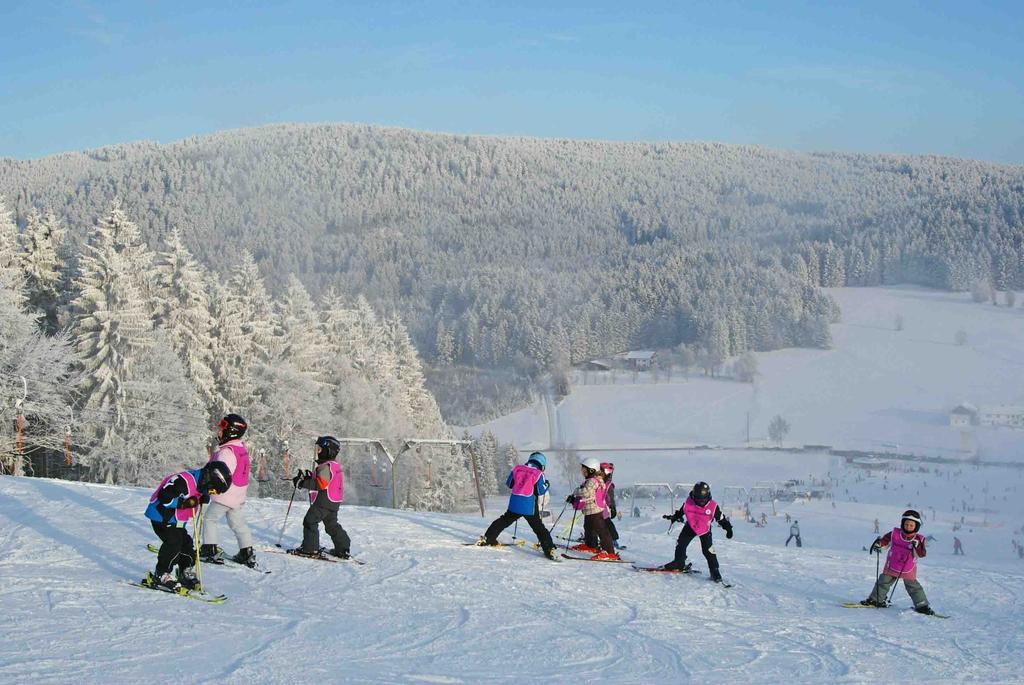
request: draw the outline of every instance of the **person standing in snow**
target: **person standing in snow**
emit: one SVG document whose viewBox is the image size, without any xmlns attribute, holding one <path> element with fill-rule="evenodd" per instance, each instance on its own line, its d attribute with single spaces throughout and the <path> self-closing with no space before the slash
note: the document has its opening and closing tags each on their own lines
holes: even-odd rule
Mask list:
<svg viewBox="0 0 1024 685">
<path fill-rule="evenodd" d="M 213 461 L 199 469 L 182 471 L 165 477 L 152 494 L 145 513 L 161 543 L 154 572 L 146 574 L 141 584 L 176 591 L 183 588 L 190 590 L 201 590 L 194 568 L 196 560 L 194 542 L 186 528 L 188 521 L 192 519 L 199 505 L 207 503 L 211 495 L 227 491 L 231 481 L 231 474 L 225 462 Z M 169 572 L 175 565 L 178 569 L 177 578 Z"/>
<path fill-rule="evenodd" d="M 666 570 L 687 571 L 686 548 L 695 537 L 699 537 L 702 550 L 708 565 L 711 579 L 718 583 L 722 581 L 717 556 L 714 549 L 710 522 L 715 521 L 726 531 L 727 540 L 733 538 L 733 526 L 712 498 L 709 485 L 705 482 L 698 482 L 694 486 L 682 507 L 671 515 L 666 515 L 662 517 L 675 523 L 685 518 L 685 524 L 677 540 L 675 551 L 674 560 L 661 567 Z"/>
<path fill-rule="evenodd" d="M 797 520 L 793 520 L 793 522 L 790 528 L 790 534 L 786 541 L 785 546 L 789 547 L 788 546 L 789 542 L 795 538 L 797 547 L 802 547 L 802 543 L 800 533 L 799 525 Z"/>
<path fill-rule="evenodd" d="M 232 475 L 232 482 L 227 491 L 213 496 L 204 520 L 202 544 L 200 548 L 200 557 L 203 562 L 222 563 L 224 554 L 218 545 L 219 539 L 219 523 L 225 517 L 237 540 L 240 551 L 231 558 L 237 562 L 252 567 L 256 565 L 252 535 L 245 520 L 244 511 L 250 472 L 250 458 L 246 446 L 241 439 L 247 429 L 247 422 L 239 414 L 229 413 L 220 420 L 217 431 L 218 449 L 210 456 L 210 462 L 224 462 Z"/>
<path fill-rule="evenodd" d="M 600 473 L 600 463 L 596 458 L 588 457 L 581 462 L 581 473 L 585 481 L 574 493 L 567 498 L 567 502 L 573 504 L 574 508 L 584 513 L 584 542 L 571 548 L 576 551 L 592 553 L 591 560 L 617 560 L 620 556 L 615 553 L 613 541 L 604 517 L 605 499 L 605 485 Z M 600 550 L 587 543 L 588 539 L 600 545 Z"/>
<path fill-rule="evenodd" d="M 332 540 L 334 547 L 330 554 L 343 559 L 350 558 L 350 538 L 337 519 L 343 496 L 343 475 L 341 467 L 337 460 L 340 450 L 340 442 L 332 436 L 321 436 L 316 439 L 316 466 L 313 471 L 307 470 L 296 475 L 292 480 L 296 487 L 309 490 L 310 506 L 303 520 L 303 539 L 301 547 L 290 552 L 307 556 L 319 556 L 321 552 L 319 544 L 319 525 L 322 521 L 326 532 Z"/>
<path fill-rule="evenodd" d="M 605 485 L 605 508 L 603 513 L 606 525 L 613 541 L 613 545 L 616 550 L 620 549 L 619 536 L 614 521 L 617 516 L 617 509 L 615 499 L 615 486 L 613 482 L 614 464 L 610 462 L 602 462 L 600 465 L 600 473 Z"/>
<path fill-rule="evenodd" d="M 876 517 L 874 520 L 874 531 L 872 531 L 876 534 L 880 533 L 880 520 Z"/>
<path fill-rule="evenodd" d="M 506 479 L 506 484 L 511 490 L 507 511 L 492 522 L 478 542 L 481 546 L 495 546 L 499 544 L 497 538 L 500 533 L 520 518 L 524 517 L 536 536 L 547 558 L 558 561 L 554 553 L 555 546 L 549 532 L 541 520 L 539 505 L 540 498 L 549 491 L 549 485 L 544 476 L 547 461 L 545 455 L 534 451 L 524 465 L 515 466 Z"/>
<path fill-rule="evenodd" d="M 926 557 L 925 537 L 919 532 L 922 525 L 920 516 L 916 510 L 906 510 L 901 518 L 901 525 L 873 542 L 870 553 L 880 553 L 881 549 L 889 547 L 886 563 L 869 597 L 860 603 L 865 606 L 882 607 L 887 606 L 887 594 L 892 585 L 902 578 L 906 590 L 914 604 L 915 611 L 925 614 L 933 614 L 922 586 L 917 580 L 917 559 Z"/>
<path fill-rule="evenodd" d="M 953 555 L 964 555 L 964 553 L 961 540 L 958 537 L 954 536 L 954 548 Z"/>
</svg>

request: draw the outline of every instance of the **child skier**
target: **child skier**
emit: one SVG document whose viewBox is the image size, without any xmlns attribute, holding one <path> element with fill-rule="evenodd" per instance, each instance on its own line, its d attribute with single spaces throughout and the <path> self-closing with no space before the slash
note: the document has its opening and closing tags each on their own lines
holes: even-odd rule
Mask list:
<svg viewBox="0 0 1024 685">
<path fill-rule="evenodd" d="M 497 536 L 521 517 L 524 517 L 536 536 L 546 557 L 553 560 L 560 561 L 554 554 L 555 547 L 550 534 L 540 518 L 539 500 L 549 489 L 549 484 L 546 480 L 543 473 L 546 467 L 546 456 L 539 452 L 533 452 L 525 465 L 518 465 L 513 468 L 506 480 L 506 486 L 512 490 L 506 512 L 490 524 L 478 544 L 488 546 L 498 545 Z"/>
<path fill-rule="evenodd" d="M 249 482 L 250 458 L 245 445 L 241 440 L 247 429 L 247 422 L 239 414 L 229 413 L 219 421 L 217 435 L 219 447 L 210 457 L 210 462 L 219 461 L 227 465 L 232 475 L 232 482 L 227 491 L 212 497 L 203 524 L 203 543 L 200 548 L 200 557 L 203 562 L 223 563 L 223 552 L 218 545 L 220 520 L 226 517 L 229 525 L 236 537 L 240 551 L 231 558 L 235 561 L 251 567 L 257 566 L 253 548 L 253 538 L 245 520 L 243 511 Z"/>
<path fill-rule="evenodd" d="M 319 542 L 319 523 L 323 521 L 325 530 L 335 544 L 331 554 L 342 559 L 350 558 L 350 539 L 347 533 L 337 520 L 339 508 L 343 498 L 343 473 L 340 465 L 336 460 L 340 450 L 340 442 L 332 436 L 321 436 L 316 439 L 316 450 L 317 464 L 315 470 L 297 474 L 292 480 L 297 487 L 309 490 L 310 506 L 303 520 L 303 541 L 301 547 L 290 552 L 307 556 L 321 556 Z"/>
<path fill-rule="evenodd" d="M 703 554 L 707 561 L 711 579 L 717 582 L 722 582 L 717 556 L 714 550 L 711 529 L 712 520 L 717 521 L 726 532 L 727 539 L 733 538 L 733 526 L 712 498 L 709 485 L 705 482 L 698 482 L 694 486 L 682 507 L 672 515 L 663 515 L 665 519 L 676 523 L 684 518 L 686 522 L 678 538 L 673 561 L 663 565 L 662 569 L 669 570 L 686 571 L 686 549 L 694 537 L 699 537 Z"/>
<path fill-rule="evenodd" d="M 923 588 L 916 578 L 917 565 L 916 559 L 926 557 L 925 538 L 919 532 L 922 524 L 920 514 L 914 510 L 906 510 L 901 518 L 901 525 L 874 541 L 871 547 L 871 553 L 875 553 L 886 547 L 890 547 L 883 572 L 879 576 L 869 597 L 860 603 L 866 606 L 883 607 L 887 606 L 887 593 L 892 585 L 902 579 L 905 587 L 914 604 L 915 611 L 930 615 L 935 613 L 930 607 Z"/>
<path fill-rule="evenodd" d="M 605 501 L 605 485 L 600 473 L 600 463 L 596 458 L 590 457 L 581 461 L 581 472 L 585 481 L 566 501 L 572 503 L 575 509 L 584 511 L 584 543 L 573 547 L 573 550 L 593 553 L 592 560 L 619 560 L 619 555 L 614 552 L 614 544 L 604 517 Z M 599 542 L 600 551 L 593 546 Z"/>
<path fill-rule="evenodd" d="M 616 550 L 620 549 L 619 540 L 619 536 L 614 521 L 617 516 L 617 509 L 615 499 L 615 486 L 612 481 L 614 470 L 614 464 L 610 462 L 602 462 L 600 465 L 600 472 L 603 478 L 605 485 L 605 508 L 603 513 L 606 525 L 613 541 L 613 545 Z"/>
<path fill-rule="evenodd" d="M 143 585 L 177 591 L 182 588 L 190 590 L 201 590 L 194 569 L 195 562 L 194 543 L 185 526 L 193 516 L 198 505 L 209 501 L 209 495 L 225 492 L 231 483 L 231 474 L 225 462 L 213 461 L 199 469 L 182 471 L 164 478 L 151 496 L 145 515 L 150 519 L 154 531 L 160 539 L 161 543 L 154 572 L 148 573 L 142 581 Z M 169 572 L 173 566 L 177 566 L 178 572 L 177 578 Z"/>
</svg>

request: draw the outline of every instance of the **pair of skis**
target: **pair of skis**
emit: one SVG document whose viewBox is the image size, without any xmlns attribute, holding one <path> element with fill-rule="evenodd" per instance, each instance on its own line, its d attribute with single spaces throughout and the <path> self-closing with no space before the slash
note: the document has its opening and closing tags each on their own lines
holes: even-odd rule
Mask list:
<svg viewBox="0 0 1024 685">
<path fill-rule="evenodd" d="M 888 608 L 889 605 L 884 606 L 866 605 L 856 602 L 846 602 L 841 604 L 842 608 L 857 609 L 881 609 Z M 935 613 L 930 614 L 921 614 L 931 616 L 935 618 L 947 619 L 952 617 L 949 615 Z M 920 613 L 919 611 L 914 613 Z"/>
<path fill-rule="evenodd" d="M 123 581 L 129 585 L 143 589 L 157 591 L 177 596 L 195 600 L 210 604 L 222 604 L 227 600 L 227 596 L 222 594 L 215 595 L 201 591 L 182 588 L 174 589 L 152 584 L 148 584 L 144 582 L 128 581 Z"/>
<path fill-rule="evenodd" d="M 321 561 L 331 563 L 352 563 L 358 565 L 365 565 L 366 562 L 352 557 L 344 558 L 326 554 L 323 547 L 314 554 L 303 553 L 299 548 L 284 550 L 280 549 L 268 549 L 263 551 L 308 559 L 316 561 Z"/>
<path fill-rule="evenodd" d="M 473 547 L 481 547 L 495 549 L 507 552 L 507 548 L 517 547 L 524 548 L 529 544 L 530 548 L 534 550 L 539 551 L 543 554 L 543 549 L 539 543 L 530 543 L 526 540 L 516 540 L 510 544 L 506 543 L 488 544 L 484 543 L 482 538 L 476 542 L 462 543 L 462 546 Z M 561 562 L 561 559 L 554 557 L 547 557 L 550 561 Z"/>
</svg>

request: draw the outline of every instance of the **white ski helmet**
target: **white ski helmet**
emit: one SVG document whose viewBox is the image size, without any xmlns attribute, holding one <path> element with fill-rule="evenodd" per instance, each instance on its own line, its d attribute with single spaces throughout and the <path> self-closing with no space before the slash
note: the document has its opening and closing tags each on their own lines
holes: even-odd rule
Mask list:
<svg viewBox="0 0 1024 685">
<path fill-rule="evenodd" d="M 600 462 L 597 458 L 593 457 L 587 457 L 581 461 L 581 465 L 586 468 L 592 471 L 598 471 L 600 468 Z"/>
</svg>

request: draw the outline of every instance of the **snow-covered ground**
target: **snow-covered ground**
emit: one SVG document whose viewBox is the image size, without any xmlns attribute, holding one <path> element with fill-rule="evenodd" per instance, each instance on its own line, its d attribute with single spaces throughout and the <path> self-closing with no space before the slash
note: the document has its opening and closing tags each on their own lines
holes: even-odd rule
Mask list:
<svg viewBox="0 0 1024 685">
<path fill-rule="evenodd" d="M 1024 404 L 1024 310 L 974 303 L 967 294 L 942 292 L 910 287 L 830 289 L 842 310 L 842 322 L 832 326 L 833 350 L 790 349 L 757 354 L 760 374 L 754 385 L 692 376 L 686 380 L 679 371 L 655 385 L 648 374 L 640 374 L 635 385 L 632 374 L 619 371 L 613 385 L 609 374 L 590 373 L 558 407 L 554 431 L 562 444 L 583 447 L 665 446 L 710 444 L 739 446 L 745 444 L 749 415 L 751 442 L 765 441 L 770 420 L 780 414 L 792 425 L 787 444 L 821 444 L 866 451 L 893 451 L 949 457 L 958 457 L 962 446 L 961 429 L 950 427 L 948 412 L 962 401 L 977 405 Z M 540 402 L 472 430 L 491 429 L 501 440 L 525 449 L 550 446 L 548 411 Z M 1024 431 L 976 426 L 973 439 L 983 460 L 1024 461 Z M 958 347 L 954 341 L 958 330 L 966 332 L 967 344 Z M 903 330 L 896 331 L 896 315 L 903 316 Z"/>
<path fill-rule="evenodd" d="M 0 476 L 0 601 L 4 628 L 0 648 L 0 683 L 137 682 L 285 683 L 295 681 L 381 683 L 581 682 L 650 683 L 707 682 L 1019 682 L 1024 675 L 1024 562 L 1011 554 L 1010 539 L 1024 518 L 1024 477 L 1019 469 L 927 465 L 929 474 L 896 470 L 872 477 L 827 456 L 735 453 L 698 467 L 714 486 L 757 478 L 775 457 L 776 473 L 832 478 L 836 507 L 829 501 L 780 503 L 765 529 L 737 520 L 734 540 L 715 535 L 728 590 L 700 576 L 660 576 L 635 573 L 626 565 L 548 561 L 529 549 L 497 550 L 465 547 L 504 506 L 504 499 L 491 500 L 487 518 L 344 506 L 341 517 L 365 566 L 323 563 L 262 552 L 270 576 L 231 567 L 205 567 L 207 587 L 230 596 L 226 604 L 214 606 L 130 587 L 120 581 L 141 576 L 155 561 L 144 545 L 156 539 L 143 513 L 147 490 Z M 902 588 L 897 590 L 894 607 L 883 611 L 843 609 L 838 603 L 867 596 L 876 564 L 862 548 L 872 542 L 874 517 L 890 528 L 908 502 L 928 516 L 924 532 L 936 535 L 919 576 L 935 609 L 954 615 L 949 621 L 915 615 Z M 675 539 L 666 535 L 667 502 L 642 502 L 643 516 L 618 521 L 626 558 L 652 564 L 669 560 Z M 258 544 L 272 548 L 284 516 L 286 502 L 256 499 L 248 506 Z M 800 520 L 805 546 L 785 548 L 786 512 Z M 966 557 L 951 556 L 951 525 L 962 516 Z M 293 510 L 285 540 L 297 540 L 304 504 Z M 663 468 L 652 480 L 683 480 Z M 696 546 L 690 552 L 698 569 L 705 566 Z M 666 456 L 647 455 L 651 470 Z M 965 498 L 976 511 L 955 511 Z"/>
</svg>

